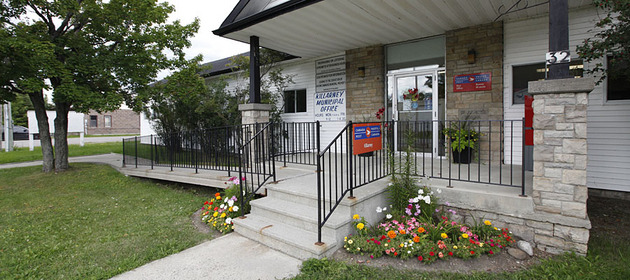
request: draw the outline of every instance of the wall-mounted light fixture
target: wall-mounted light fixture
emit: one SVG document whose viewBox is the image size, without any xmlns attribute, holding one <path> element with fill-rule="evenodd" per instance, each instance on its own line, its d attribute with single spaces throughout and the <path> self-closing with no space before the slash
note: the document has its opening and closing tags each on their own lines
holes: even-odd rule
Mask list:
<svg viewBox="0 0 630 280">
<path fill-rule="evenodd" d="M 473 64 L 475 63 L 476 55 L 476 51 L 474 49 L 470 49 L 469 51 L 468 49 L 468 53 L 467 60 L 468 64 Z"/>
<path fill-rule="evenodd" d="M 359 77 L 364 78 L 365 76 L 365 67 L 359 67 L 358 69 L 358 73 Z"/>
</svg>

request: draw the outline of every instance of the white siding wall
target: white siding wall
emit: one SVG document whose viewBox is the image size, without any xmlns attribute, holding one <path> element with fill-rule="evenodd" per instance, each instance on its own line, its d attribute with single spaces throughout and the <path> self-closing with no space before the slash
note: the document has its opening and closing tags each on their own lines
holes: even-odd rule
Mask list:
<svg viewBox="0 0 630 280">
<path fill-rule="evenodd" d="M 613 190 L 630 191 L 630 145 L 630 101 L 605 101 L 604 90 L 604 85 L 598 85 L 589 96 L 588 119 L 588 142 L 589 146 L 587 172 L 588 187 Z M 512 105 L 512 66 L 544 62 L 544 54 L 548 51 L 548 16 L 504 23 L 504 109 L 505 119 L 521 119 L 524 115 L 524 106 L 520 104 Z M 577 58 L 576 46 L 585 39 L 592 36 L 592 30 L 598 18 L 597 9 L 589 8 L 570 11 L 569 19 L 570 23 L 570 46 L 573 59 Z M 520 134 L 517 143 L 514 148 L 515 155 L 514 162 L 520 162 L 521 148 Z M 510 150 L 507 146 L 505 154 L 509 157 Z"/>
<path fill-rule="evenodd" d="M 301 113 L 290 113 L 282 114 L 282 117 L 285 122 L 314 122 L 314 97 L 316 92 L 315 83 L 315 61 L 329 57 L 338 56 L 344 54 L 335 54 L 329 56 L 306 60 L 302 60 L 282 65 L 284 75 L 293 75 L 294 84 L 289 85 L 285 90 L 291 90 L 306 89 L 307 93 L 307 112 Z M 346 124 L 346 121 L 333 121 L 329 122 L 321 122 L 320 132 L 321 134 L 321 148 L 325 148 L 339 132 L 343 129 Z"/>
</svg>

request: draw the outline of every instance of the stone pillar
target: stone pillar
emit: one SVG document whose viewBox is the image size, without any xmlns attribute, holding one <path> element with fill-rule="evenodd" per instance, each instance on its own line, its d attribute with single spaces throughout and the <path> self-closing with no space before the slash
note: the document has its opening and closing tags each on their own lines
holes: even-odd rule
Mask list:
<svg viewBox="0 0 630 280">
<path fill-rule="evenodd" d="M 593 78 L 582 78 L 578 79 L 564 79 L 529 82 L 529 93 L 534 96 L 533 108 L 534 112 L 534 158 L 533 191 L 534 211 L 552 224 L 544 230 L 536 230 L 534 239 L 539 249 L 554 253 L 573 251 L 582 255 L 586 255 L 590 225 L 586 204 L 588 193 L 586 182 L 587 150 L 587 117 L 588 95 L 594 88 Z"/>
<path fill-rule="evenodd" d="M 242 124 L 244 125 L 246 124 L 265 123 L 269 122 L 270 118 L 270 112 L 273 105 L 269 104 L 251 103 L 245 104 L 240 104 L 238 108 L 241 112 L 242 118 Z"/>
</svg>

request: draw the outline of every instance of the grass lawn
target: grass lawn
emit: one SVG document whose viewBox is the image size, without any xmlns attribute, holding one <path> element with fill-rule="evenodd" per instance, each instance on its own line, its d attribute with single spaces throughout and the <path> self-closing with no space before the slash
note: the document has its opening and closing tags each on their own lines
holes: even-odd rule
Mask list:
<svg viewBox="0 0 630 280">
<path fill-rule="evenodd" d="M 122 142 L 110 142 L 106 143 L 87 143 L 82 147 L 79 145 L 69 145 L 69 157 L 80 156 L 114 153 L 122 154 Z M 42 156 L 41 147 L 34 147 L 34 151 L 29 151 L 28 148 L 18 148 L 11 152 L 0 151 L 0 164 L 41 160 Z"/>
<path fill-rule="evenodd" d="M 436 273 L 407 270 L 381 269 L 360 265 L 348 265 L 342 262 L 331 260 L 309 260 L 304 263 L 300 275 L 293 279 L 630 279 L 630 218 L 630 201 L 624 201 L 612 199 L 589 198 L 589 216 L 593 225 L 589 242 L 588 257 L 583 257 L 567 254 L 550 258 L 540 264 L 529 269 L 516 272 L 494 274 L 481 272 L 472 274 Z"/>
<path fill-rule="evenodd" d="M 127 177 L 108 166 L 76 163 L 69 171 L 57 174 L 42 174 L 40 166 L 0 170 L 0 279 L 105 279 L 190 247 L 212 237 L 208 234 L 199 233 L 192 224 L 190 216 L 210 196 L 211 190 L 207 188 L 192 189 L 179 186 L 169 186 Z"/>
</svg>

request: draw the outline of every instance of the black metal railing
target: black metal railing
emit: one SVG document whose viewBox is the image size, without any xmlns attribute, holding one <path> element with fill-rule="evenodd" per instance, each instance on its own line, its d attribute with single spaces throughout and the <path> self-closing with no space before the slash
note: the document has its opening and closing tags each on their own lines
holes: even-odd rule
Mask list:
<svg viewBox="0 0 630 280">
<path fill-rule="evenodd" d="M 521 195 L 525 195 L 525 171 L 523 165 L 524 152 L 520 152 L 520 158 L 516 157 L 515 146 L 524 136 L 523 120 L 474 120 L 472 121 L 398 121 L 380 122 L 381 142 L 382 149 L 366 154 L 353 155 L 353 126 L 363 124 L 350 122 L 342 130 L 324 149 L 318 151 L 317 163 L 318 223 L 318 242 L 321 242 L 322 228 L 346 195 L 353 196 L 354 189 L 392 174 L 402 162 L 407 152 L 412 152 L 411 163 L 413 175 L 448 180 L 448 185 L 452 187 L 452 181 L 456 181 L 487 184 L 521 188 Z M 458 150 L 453 144 L 457 139 L 461 139 L 472 148 Z M 464 155 L 468 156 L 469 160 L 463 161 Z M 321 138 L 317 129 L 317 139 Z M 453 161 L 459 159 L 459 163 Z"/>
<path fill-rule="evenodd" d="M 177 168 L 185 168 L 198 170 L 207 170 L 226 171 L 230 177 L 238 170 L 239 165 L 238 158 L 239 153 L 238 147 L 251 139 L 265 124 L 252 124 L 246 125 L 228 126 L 196 131 L 190 131 L 168 134 L 141 136 L 123 139 L 123 165 L 160 167 Z M 285 165 L 289 163 L 316 165 L 315 130 L 315 122 L 306 122 L 290 123 L 282 122 L 273 124 L 273 128 L 265 128 L 270 131 L 273 129 L 275 147 L 266 151 L 270 155 L 272 154 Z"/>
<path fill-rule="evenodd" d="M 276 150 L 276 137 L 274 137 L 274 126 L 272 123 L 256 124 L 253 130 L 248 130 L 252 127 L 244 127 L 245 131 L 243 133 L 249 139 L 238 146 L 238 174 L 240 181 L 240 187 L 241 217 L 246 213 L 246 205 L 253 199 L 255 195 L 266 182 L 271 179 L 276 180 L 275 155 L 274 157 L 272 151 Z"/>
<path fill-rule="evenodd" d="M 316 130 L 319 125 L 315 122 L 281 122 L 273 124 L 274 128 L 274 133 L 276 148 L 273 153 L 277 158 L 285 166 L 289 163 L 312 165 L 316 165 L 317 153 L 317 148 Z"/>
</svg>

